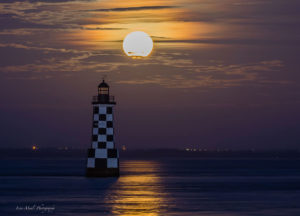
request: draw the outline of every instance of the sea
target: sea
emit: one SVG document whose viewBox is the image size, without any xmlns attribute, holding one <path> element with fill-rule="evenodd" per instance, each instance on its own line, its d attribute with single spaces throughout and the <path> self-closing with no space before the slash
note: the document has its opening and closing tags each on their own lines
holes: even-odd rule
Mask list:
<svg viewBox="0 0 300 216">
<path fill-rule="evenodd" d="M 300 160 L 294 159 L 226 159 L 170 158 L 168 159 L 149 159 L 145 160 L 121 159 L 120 164 L 121 174 L 119 178 L 88 178 L 84 176 L 86 163 L 86 159 L 0 159 L 0 216 L 23 215 L 102 216 L 112 216 L 116 215 L 129 216 L 252 216 L 300 216 Z"/>
</svg>

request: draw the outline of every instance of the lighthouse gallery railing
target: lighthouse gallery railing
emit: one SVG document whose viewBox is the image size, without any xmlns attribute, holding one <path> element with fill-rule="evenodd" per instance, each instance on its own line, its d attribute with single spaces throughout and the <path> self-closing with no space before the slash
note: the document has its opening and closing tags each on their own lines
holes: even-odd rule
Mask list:
<svg viewBox="0 0 300 216">
<path fill-rule="evenodd" d="M 98 103 L 96 102 L 101 102 L 102 98 L 101 100 L 100 96 L 93 96 L 92 98 L 92 102 Z M 109 96 L 108 100 L 109 99 L 107 102 L 112 103 L 116 102 L 115 101 L 115 97 L 113 96 Z"/>
</svg>

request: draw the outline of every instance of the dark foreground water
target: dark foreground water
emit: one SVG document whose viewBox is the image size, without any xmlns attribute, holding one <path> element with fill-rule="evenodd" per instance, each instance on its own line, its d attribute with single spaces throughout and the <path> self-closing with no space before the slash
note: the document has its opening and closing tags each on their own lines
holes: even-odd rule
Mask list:
<svg viewBox="0 0 300 216">
<path fill-rule="evenodd" d="M 300 160 L 227 160 L 174 159 L 162 160 L 122 160 L 121 165 L 121 178 L 101 178 L 93 179 L 84 177 L 85 160 L 36 160 L 0 160 L 0 215 L 84 215 L 88 216 L 92 215 L 155 216 L 213 216 L 220 215 L 225 216 L 270 215 L 279 216 L 300 215 Z"/>
</svg>

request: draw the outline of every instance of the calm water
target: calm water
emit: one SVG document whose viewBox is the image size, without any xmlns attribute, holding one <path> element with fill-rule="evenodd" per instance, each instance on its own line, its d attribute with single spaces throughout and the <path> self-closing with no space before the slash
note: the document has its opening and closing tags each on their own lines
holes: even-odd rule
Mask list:
<svg viewBox="0 0 300 216">
<path fill-rule="evenodd" d="M 178 215 L 183 216 L 213 216 L 220 215 L 224 216 L 267 215 L 284 216 L 291 215 L 300 216 L 300 160 L 189 160 L 185 159 L 151 160 L 122 160 L 121 165 L 121 178 L 105 178 L 91 179 L 83 177 L 85 165 L 85 160 L 36 160 L 0 160 L 0 168 L 1 172 L 0 179 L 0 215 L 89 215 L 157 216 L 161 215 L 168 216 Z"/>
</svg>

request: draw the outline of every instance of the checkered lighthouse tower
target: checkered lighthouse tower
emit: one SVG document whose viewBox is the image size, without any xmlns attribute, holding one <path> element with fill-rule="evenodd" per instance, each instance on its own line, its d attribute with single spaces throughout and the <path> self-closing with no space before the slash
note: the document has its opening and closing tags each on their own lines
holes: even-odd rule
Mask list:
<svg viewBox="0 0 300 216">
<path fill-rule="evenodd" d="M 115 146 L 114 138 L 113 117 L 113 111 L 115 104 L 114 97 L 109 95 L 109 87 L 107 83 L 103 80 L 98 87 L 98 95 L 93 97 L 92 103 L 93 107 L 93 116 L 92 139 L 91 148 L 88 149 L 88 153 L 86 175 L 88 177 L 110 177 L 119 176 L 119 166 L 118 151 Z"/>
</svg>

